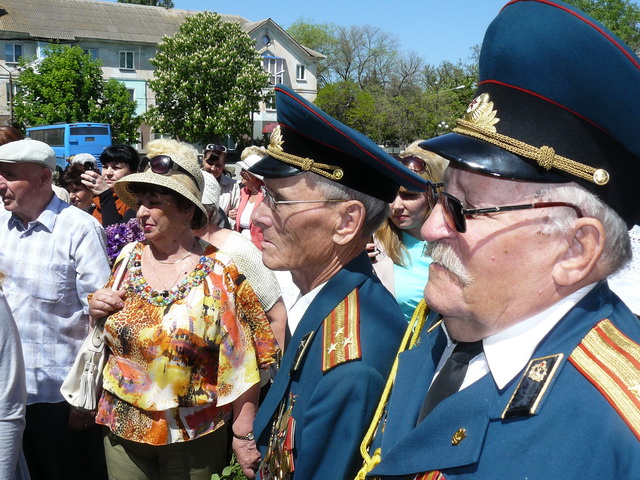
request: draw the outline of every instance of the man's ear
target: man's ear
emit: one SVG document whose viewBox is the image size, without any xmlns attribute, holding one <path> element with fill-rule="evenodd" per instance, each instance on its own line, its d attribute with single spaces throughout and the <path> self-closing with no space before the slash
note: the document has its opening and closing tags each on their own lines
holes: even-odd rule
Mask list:
<svg viewBox="0 0 640 480">
<path fill-rule="evenodd" d="M 347 245 L 357 237 L 362 229 L 366 215 L 366 210 L 364 206 L 361 202 L 355 200 L 351 200 L 337 204 L 337 209 L 339 215 L 336 220 L 337 224 L 332 238 L 335 243 L 339 245 Z"/>
<path fill-rule="evenodd" d="M 578 284 L 590 276 L 598 267 L 598 263 L 603 251 L 606 237 L 603 225 L 596 218 L 578 218 L 570 231 L 566 233 L 567 247 L 564 253 L 554 267 L 552 275 L 558 285 L 569 287 Z"/>
<path fill-rule="evenodd" d="M 38 181 L 40 185 L 51 184 L 52 184 L 53 173 L 52 170 L 46 167 L 43 167 L 39 173 L 37 177 Z"/>
</svg>

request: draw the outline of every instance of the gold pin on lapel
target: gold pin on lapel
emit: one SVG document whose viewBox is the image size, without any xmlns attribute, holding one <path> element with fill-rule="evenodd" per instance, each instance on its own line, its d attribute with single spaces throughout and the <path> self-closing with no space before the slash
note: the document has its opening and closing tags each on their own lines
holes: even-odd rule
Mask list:
<svg viewBox="0 0 640 480">
<path fill-rule="evenodd" d="M 452 446 L 457 446 L 461 441 L 467 437 L 466 433 L 466 429 L 462 428 L 460 428 L 453 434 L 451 442 Z"/>
</svg>

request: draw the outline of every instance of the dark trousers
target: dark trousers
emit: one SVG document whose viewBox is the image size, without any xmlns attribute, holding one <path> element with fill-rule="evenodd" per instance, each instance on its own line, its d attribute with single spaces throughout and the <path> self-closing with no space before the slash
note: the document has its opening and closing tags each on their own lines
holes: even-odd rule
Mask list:
<svg viewBox="0 0 640 480">
<path fill-rule="evenodd" d="M 58 403 L 40 403 L 27 406 L 26 415 L 26 425 L 23 440 L 24 453 L 32 480 L 107 480 L 107 472 L 101 430 L 97 425 L 82 431 L 71 430 L 68 426 L 70 407 L 65 401 Z"/>
</svg>

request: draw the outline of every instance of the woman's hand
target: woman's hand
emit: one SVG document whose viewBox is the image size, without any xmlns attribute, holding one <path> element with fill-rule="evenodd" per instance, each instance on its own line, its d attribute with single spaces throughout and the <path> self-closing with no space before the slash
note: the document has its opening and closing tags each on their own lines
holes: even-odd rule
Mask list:
<svg viewBox="0 0 640 480">
<path fill-rule="evenodd" d="M 227 215 L 228 218 L 231 219 L 235 220 L 237 215 L 237 208 L 232 208 L 234 209 L 230 209 Z"/>
<path fill-rule="evenodd" d="M 115 291 L 109 289 L 100 289 L 93 294 L 89 303 L 89 313 L 93 319 L 98 319 L 108 315 L 119 309 L 123 308 L 124 304 L 123 302 L 126 292 L 125 288 Z"/>
<path fill-rule="evenodd" d="M 254 440 L 244 440 L 233 437 L 232 446 L 233 450 L 242 469 L 244 474 L 248 479 L 252 479 L 256 478 L 256 474 L 258 469 L 261 457 Z"/>
<path fill-rule="evenodd" d="M 82 174 L 81 177 L 82 184 L 90 190 L 91 190 L 95 197 L 106 191 L 109 190 L 109 187 L 102 176 L 98 172 L 93 170 L 89 170 Z"/>
</svg>

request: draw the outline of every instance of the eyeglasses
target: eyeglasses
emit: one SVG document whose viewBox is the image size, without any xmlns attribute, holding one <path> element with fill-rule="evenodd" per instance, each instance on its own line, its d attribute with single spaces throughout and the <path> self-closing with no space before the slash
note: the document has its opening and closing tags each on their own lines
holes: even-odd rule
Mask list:
<svg viewBox="0 0 640 480">
<path fill-rule="evenodd" d="M 265 187 L 266 186 L 261 186 L 261 191 L 264 195 L 264 199 L 263 203 L 269 208 L 273 211 L 277 211 L 278 205 L 287 204 L 294 204 L 317 203 L 337 203 L 346 202 L 347 200 L 330 199 L 328 200 L 275 200 Z"/>
<path fill-rule="evenodd" d="M 153 173 L 164 175 L 168 173 L 172 170 L 186 175 L 192 179 L 197 187 L 198 183 L 193 174 L 172 160 L 171 156 L 165 155 L 159 155 L 149 159 L 148 157 L 144 157 L 139 164 L 138 172 L 140 173 L 146 171 L 149 167 Z"/>
<path fill-rule="evenodd" d="M 225 146 L 216 144 L 208 144 L 205 149 L 205 151 L 212 151 L 216 152 L 227 153 L 227 150 Z"/>
<path fill-rule="evenodd" d="M 581 210 L 576 205 L 565 202 L 541 202 L 529 204 L 513 205 L 472 209 L 464 209 L 461 201 L 455 197 L 445 192 L 438 193 L 438 199 L 443 208 L 445 219 L 449 227 L 460 233 L 466 233 L 466 218 L 476 215 L 481 215 L 499 213 L 518 210 L 546 208 L 553 207 L 568 207 L 574 209 L 579 219 L 583 217 Z"/>
<path fill-rule="evenodd" d="M 440 190 L 444 187 L 444 183 L 438 183 L 427 180 L 427 188 L 425 193 L 429 207 L 432 209 L 437 205 L 440 194 L 439 190 Z"/>
<path fill-rule="evenodd" d="M 405 157 L 401 157 L 397 155 L 393 156 L 398 159 L 404 166 L 416 173 L 423 173 L 426 169 L 426 163 L 423 159 L 416 156 L 410 155 Z"/>
</svg>

